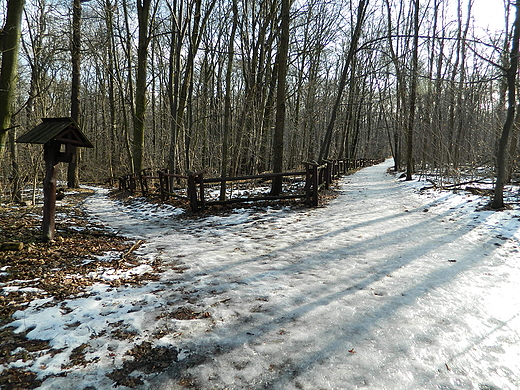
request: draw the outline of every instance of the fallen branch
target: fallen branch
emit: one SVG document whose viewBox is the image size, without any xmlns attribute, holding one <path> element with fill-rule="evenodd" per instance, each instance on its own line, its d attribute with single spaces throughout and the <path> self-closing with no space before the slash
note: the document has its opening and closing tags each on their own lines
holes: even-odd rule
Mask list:
<svg viewBox="0 0 520 390">
<path fill-rule="evenodd" d="M 448 189 L 465 185 L 477 183 L 480 184 L 486 184 L 483 180 L 479 179 L 475 180 L 472 180 L 470 181 L 453 184 L 447 185 L 442 186 L 442 189 Z"/>
<path fill-rule="evenodd" d="M 131 246 L 129 250 L 122 254 L 120 259 L 123 260 L 134 251 L 140 247 L 144 242 L 144 240 L 138 240 L 135 244 Z"/>
<path fill-rule="evenodd" d="M 5 243 L 0 243 L 0 251 L 19 251 L 23 249 L 23 242 L 3 242 Z"/>
<path fill-rule="evenodd" d="M 426 180 L 432 184 L 432 186 L 429 186 L 421 188 L 422 191 L 430 189 L 451 190 L 458 187 L 464 186 L 470 184 L 488 184 L 484 181 L 479 179 L 475 180 L 465 181 L 467 182 L 455 183 L 453 184 L 441 185 L 437 183 L 432 179 L 428 179 Z M 469 187 L 465 189 L 471 188 L 475 188 L 473 187 Z"/>
</svg>

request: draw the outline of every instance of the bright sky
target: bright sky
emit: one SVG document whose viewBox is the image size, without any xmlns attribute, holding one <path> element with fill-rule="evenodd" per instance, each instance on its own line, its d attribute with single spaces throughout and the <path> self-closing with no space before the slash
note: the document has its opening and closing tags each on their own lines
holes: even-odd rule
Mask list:
<svg viewBox="0 0 520 390">
<path fill-rule="evenodd" d="M 488 28 L 491 30 L 504 30 L 505 11 L 504 0 L 474 0 L 473 11 L 476 24 L 485 29 Z M 510 18 L 512 21 L 514 14 Z"/>
</svg>

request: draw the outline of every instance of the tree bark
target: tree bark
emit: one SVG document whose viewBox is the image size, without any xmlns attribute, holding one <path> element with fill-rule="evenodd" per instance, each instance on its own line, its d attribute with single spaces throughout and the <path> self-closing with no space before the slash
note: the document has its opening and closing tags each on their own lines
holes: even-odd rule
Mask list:
<svg viewBox="0 0 520 390">
<path fill-rule="evenodd" d="M 144 150 L 145 119 L 146 113 L 147 72 L 149 39 L 148 36 L 148 28 L 151 0 L 137 0 L 138 24 L 138 46 L 136 87 L 135 100 L 134 128 L 133 137 L 133 163 L 135 172 L 140 172 L 142 169 Z"/>
<path fill-rule="evenodd" d="M 403 152 L 403 134 L 405 134 L 405 130 L 406 116 L 408 107 L 407 102 L 407 85 L 405 77 L 405 72 L 406 66 L 400 64 L 400 59 L 403 55 L 400 50 L 399 40 L 396 40 L 396 48 L 394 46 L 392 35 L 401 35 L 399 28 L 401 18 L 404 13 L 405 3 L 399 1 L 398 19 L 396 23 L 396 33 L 394 33 L 392 19 L 392 9 L 389 0 L 385 0 L 387 12 L 387 35 L 388 47 L 390 52 L 391 60 L 394 66 L 396 75 L 396 88 L 397 92 L 396 99 L 396 107 L 394 117 L 394 123 L 392 123 L 393 131 L 389 138 L 393 152 L 394 164 L 394 168 L 397 172 L 401 169 Z M 403 51 L 407 51 L 408 43 L 405 42 Z"/>
<path fill-rule="evenodd" d="M 80 78 L 81 48 L 81 14 L 82 8 L 80 0 L 73 0 L 72 40 L 71 51 L 72 70 L 71 91 L 71 110 L 70 108 L 71 117 L 76 123 L 80 124 L 80 87 L 81 83 Z M 79 188 L 78 157 L 78 150 L 76 149 L 68 165 L 67 176 L 67 184 L 68 188 Z"/>
<path fill-rule="evenodd" d="M 12 107 L 14 100 L 18 67 L 18 60 L 21 30 L 21 24 L 22 16 L 25 4 L 25 0 L 9 0 L 7 4 L 7 12 L 5 25 L 1 34 L 0 47 L 2 51 L 2 60 L 0 72 L 0 161 L 4 159 L 7 139 L 7 133 L 11 126 L 11 119 L 13 114 Z"/>
<path fill-rule="evenodd" d="M 504 207 L 503 191 L 507 176 L 507 149 L 510 133 L 514 122 L 516 105 L 516 81 L 518 68 L 519 56 L 520 24 L 520 0 L 517 0 L 515 4 L 516 8 L 516 14 L 513 29 L 512 47 L 510 54 L 510 66 L 505 72 L 505 76 L 507 83 L 507 90 L 508 106 L 506 118 L 499 141 L 497 159 L 497 173 L 493 199 L 491 205 L 492 209 L 500 209 Z"/>
<path fill-rule="evenodd" d="M 286 86 L 287 64 L 289 45 L 289 35 L 290 13 L 291 0 L 282 0 L 281 9 L 281 26 L 279 48 L 277 58 L 277 82 L 276 111 L 275 124 L 273 142 L 273 172 L 278 173 L 283 171 L 284 131 L 286 107 Z M 279 195 L 282 190 L 282 177 L 277 177 L 273 179 L 271 191 L 271 195 Z"/>
<path fill-rule="evenodd" d="M 413 140 L 415 121 L 417 87 L 418 71 L 418 51 L 419 29 L 419 0 L 414 0 L 414 34 L 413 41 L 412 64 L 410 88 L 410 97 L 409 116 L 407 126 L 406 148 L 407 156 L 407 161 L 406 180 L 412 180 L 412 176 L 414 172 L 413 151 Z"/>
<path fill-rule="evenodd" d="M 233 67 L 234 49 L 234 41 L 238 23 L 238 12 L 237 1 L 233 0 L 232 6 L 233 10 L 233 22 L 228 45 L 228 60 L 226 70 L 225 83 L 224 112 L 223 134 L 222 143 L 222 149 L 221 168 L 220 172 L 222 177 L 226 177 L 228 173 L 229 155 L 229 140 L 231 132 L 231 96 L 232 92 L 231 79 Z M 226 199 L 226 181 L 221 182 L 220 195 L 220 200 L 223 201 Z"/>
<path fill-rule="evenodd" d="M 110 0 L 105 0 L 105 23 L 108 35 L 107 45 L 108 65 L 108 87 L 109 109 L 109 120 L 110 144 L 108 148 L 110 163 L 110 170 L 111 176 L 114 176 L 114 168 L 116 164 L 115 146 L 116 142 L 116 111 L 115 82 L 115 78 L 114 74 L 117 72 L 115 68 L 116 64 L 115 65 L 114 46 L 115 48 L 114 40 L 113 9 Z"/>
<path fill-rule="evenodd" d="M 16 202 L 22 202 L 22 181 L 19 163 L 18 160 L 19 160 L 18 145 L 15 140 L 16 140 L 16 127 L 9 132 L 10 145 L 11 151 L 12 180 L 11 199 Z"/>
<path fill-rule="evenodd" d="M 183 27 L 181 30 L 182 12 L 182 2 L 177 11 L 177 1 L 175 0 L 171 3 L 167 3 L 170 11 L 171 23 L 171 36 L 169 56 L 169 64 L 168 85 L 167 89 L 169 102 L 170 118 L 170 144 L 168 160 L 168 168 L 171 173 L 178 173 L 179 167 L 177 148 L 179 127 L 177 125 L 175 120 L 177 113 L 179 84 L 181 67 L 181 57 L 182 43 L 185 32 Z"/>
<path fill-rule="evenodd" d="M 121 4 L 123 9 L 124 31 L 121 35 L 126 54 L 126 68 L 120 69 L 120 68 L 116 60 L 115 65 L 116 74 L 118 78 L 119 90 L 119 97 L 123 119 L 123 125 L 125 145 L 128 158 L 129 168 L 130 172 L 135 172 L 133 144 L 130 138 L 131 124 L 135 116 L 134 94 L 133 65 L 132 59 L 133 57 L 132 42 L 133 40 L 130 25 L 130 19 L 127 0 L 122 0 Z M 131 102 L 128 105 L 130 112 L 128 115 L 126 102 Z M 126 83 L 124 79 L 124 73 L 126 73 Z M 128 91 L 128 97 L 125 93 L 125 90 Z"/>
</svg>

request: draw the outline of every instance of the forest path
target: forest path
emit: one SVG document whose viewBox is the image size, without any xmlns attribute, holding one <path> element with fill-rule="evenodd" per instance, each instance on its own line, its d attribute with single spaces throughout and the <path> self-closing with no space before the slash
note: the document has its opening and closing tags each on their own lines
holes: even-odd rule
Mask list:
<svg viewBox="0 0 520 390">
<path fill-rule="evenodd" d="M 165 219 L 153 213 L 137 213 L 135 209 L 97 208 L 95 199 L 86 205 L 92 212 L 118 230 L 147 241 L 138 253 L 145 258 L 158 257 L 168 265 L 160 280 L 171 287 L 155 293 L 166 304 L 153 314 L 165 319 L 177 307 L 189 304 L 194 311 L 209 313 L 209 317 L 188 321 L 173 320 L 165 324 L 179 335 L 174 341 L 182 351 L 183 360 L 151 380 L 149 388 L 178 389 L 187 381 L 200 389 L 411 389 L 520 389 L 520 304 L 518 297 L 520 270 L 518 247 L 518 219 L 511 214 L 470 211 L 475 197 L 418 193 L 416 184 L 399 181 L 387 171 L 392 162 L 381 163 L 340 179 L 338 197 L 325 207 L 301 210 L 271 209 L 261 213 L 246 209 L 228 214 L 191 220 Z M 159 321 L 151 321 L 150 327 L 159 327 Z"/>
</svg>

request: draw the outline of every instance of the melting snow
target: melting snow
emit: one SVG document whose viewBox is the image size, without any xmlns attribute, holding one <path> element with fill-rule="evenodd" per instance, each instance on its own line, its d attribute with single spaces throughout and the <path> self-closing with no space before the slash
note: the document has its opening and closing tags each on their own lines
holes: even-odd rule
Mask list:
<svg viewBox="0 0 520 390">
<path fill-rule="evenodd" d="M 41 389 L 110 389 L 114 382 L 104 375 L 134 359 L 126 353 L 134 346 L 146 342 L 178 350 L 167 369 L 157 373 L 132 372 L 143 380 L 138 389 L 182 389 L 188 378 L 196 388 L 207 389 L 447 389 L 491 389 L 512 390 L 520 388 L 520 253 L 520 212 L 513 210 L 499 212 L 477 211 L 487 200 L 463 193 L 417 191 L 423 183 L 400 181 L 386 172 L 393 162 L 388 161 L 340 179 L 339 197 L 323 208 L 297 210 L 270 208 L 263 210 L 240 209 L 225 215 L 195 218 L 176 218 L 182 211 L 141 201 L 128 205 L 110 200 L 103 189 L 85 203 L 88 212 L 127 236 L 147 241 L 137 250 L 144 263 L 131 272 L 152 272 L 149 263 L 155 259 L 162 259 L 164 271 L 158 281 L 113 287 L 103 284 L 92 285 L 86 296 L 49 307 L 47 299 L 33 302 L 26 310 L 17 312 L 11 326 L 33 338 L 49 340 L 56 354 L 44 354 L 34 362 L 15 362 L 19 366 L 27 366 L 45 379 Z M 67 367 L 72 350 L 86 343 L 86 365 Z M 181 308 L 200 314 L 191 319 L 179 319 L 174 314 Z M 129 276 L 106 271 L 106 280 Z"/>
</svg>

